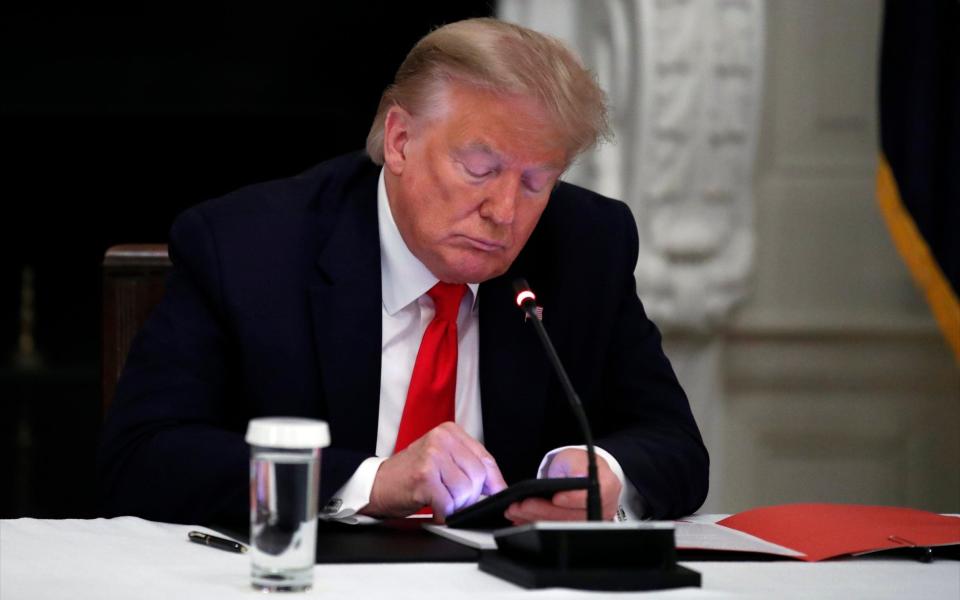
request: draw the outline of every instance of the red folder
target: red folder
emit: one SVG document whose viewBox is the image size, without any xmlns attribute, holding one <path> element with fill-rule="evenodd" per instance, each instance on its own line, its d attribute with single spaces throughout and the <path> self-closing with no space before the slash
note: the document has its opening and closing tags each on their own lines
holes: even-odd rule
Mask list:
<svg viewBox="0 0 960 600">
<path fill-rule="evenodd" d="M 722 519 L 719 524 L 804 553 L 800 560 L 815 561 L 845 555 L 897 548 L 916 547 L 926 548 L 937 546 L 960 544 L 960 518 L 915 509 L 878 506 L 835 504 L 793 504 L 753 509 Z"/>
</svg>

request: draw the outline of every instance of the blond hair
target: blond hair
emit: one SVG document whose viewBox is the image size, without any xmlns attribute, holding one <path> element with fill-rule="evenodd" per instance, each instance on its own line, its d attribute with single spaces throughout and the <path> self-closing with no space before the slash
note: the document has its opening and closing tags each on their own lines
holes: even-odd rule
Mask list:
<svg viewBox="0 0 960 600">
<path fill-rule="evenodd" d="M 384 164 L 384 126 L 387 113 L 392 106 L 399 106 L 416 116 L 429 112 L 438 101 L 446 82 L 455 81 L 498 93 L 523 95 L 536 99 L 545 107 L 556 126 L 558 135 L 563 137 L 570 161 L 602 139 L 612 138 L 607 119 L 606 98 L 592 73 L 583 66 L 578 57 L 559 40 L 523 27 L 490 18 L 479 18 L 456 22 L 436 29 L 420 40 L 409 53 L 398 70 L 393 84 L 384 91 L 366 143 L 366 151 L 375 163 Z"/>
</svg>

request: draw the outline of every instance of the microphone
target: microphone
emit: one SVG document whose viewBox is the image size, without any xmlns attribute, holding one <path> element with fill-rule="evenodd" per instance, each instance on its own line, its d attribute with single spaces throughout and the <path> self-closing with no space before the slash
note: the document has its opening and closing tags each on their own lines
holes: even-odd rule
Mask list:
<svg viewBox="0 0 960 600">
<path fill-rule="evenodd" d="M 513 283 L 516 303 L 528 316 L 540 339 L 559 380 L 573 412 L 578 422 L 586 442 L 588 456 L 587 521 L 602 521 L 600 491 L 597 470 L 597 462 L 592 433 L 581 402 L 575 390 L 537 313 L 536 296 L 524 278 L 516 278 Z"/>
<path fill-rule="evenodd" d="M 701 575 L 678 564 L 673 523 L 649 521 L 622 523 L 602 523 L 596 456 L 592 433 L 581 403 L 537 313 L 536 296 L 523 278 L 514 281 L 515 300 L 533 324 L 557 375 L 586 440 L 588 455 L 587 506 L 588 523 L 570 523 L 543 521 L 499 529 L 493 532 L 497 550 L 481 553 L 478 564 L 480 570 L 526 588 L 560 587 L 606 591 L 649 590 L 701 585 Z"/>
</svg>

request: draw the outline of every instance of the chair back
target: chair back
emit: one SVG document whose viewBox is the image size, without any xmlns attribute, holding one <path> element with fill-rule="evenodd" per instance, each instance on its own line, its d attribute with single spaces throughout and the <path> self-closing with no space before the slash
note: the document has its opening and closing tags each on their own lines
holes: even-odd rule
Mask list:
<svg viewBox="0 0 960 600">
<path fill-rule="evenodd" d="M 131 244 L 113 246 L 106 251 L 102 265 L 103 310 L 102 317 L 102 407 L 104 415 L 113 400 L 116 386 L 132 341 L 151 311 L 158 303 L 163 295 L 166 277 L 171 265 L 166 244 Z"/>
</svg>

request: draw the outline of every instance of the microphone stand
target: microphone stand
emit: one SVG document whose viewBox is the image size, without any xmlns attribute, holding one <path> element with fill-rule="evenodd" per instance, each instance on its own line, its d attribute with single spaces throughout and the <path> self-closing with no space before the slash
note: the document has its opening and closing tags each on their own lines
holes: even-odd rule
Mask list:
<svg viewBox="0 0 960 600">
<path fill-rule="evenodd" d="M 581 402 L 540 319 L 536 313 L 537 304 L 528 284 L 522 279 L 516 279 L 514 285 L 519 306 L 528 316 L 533 325 L 555 371 L 585 439 L 588 457 L 588 473 L 587 506 L 586 513 L 588 521 L 602 521 L 601 502 L 596 455 L 592 433 Z"/>
<path fill-rule="evenodd" d="M 564 587 L 577 589 L 618 591 L 662 589 L 701 585 L 700 574 L 677 564 L 673 523 L 649 521 L 626 523 L 601 522 L 601 503 L 593 438 L 583 407 L 538 315 L 535 296 L 523 278 L 514 281 L 517 305 L 528 315 L 548 355 L 585 437 L 588 455 L 587 512 L 588 522 L 575 523 L 540 521 L 493 531 L 497 550 L 481 552 L 478 564 L 480 570 L 527 588 Z"/>
</svg>

